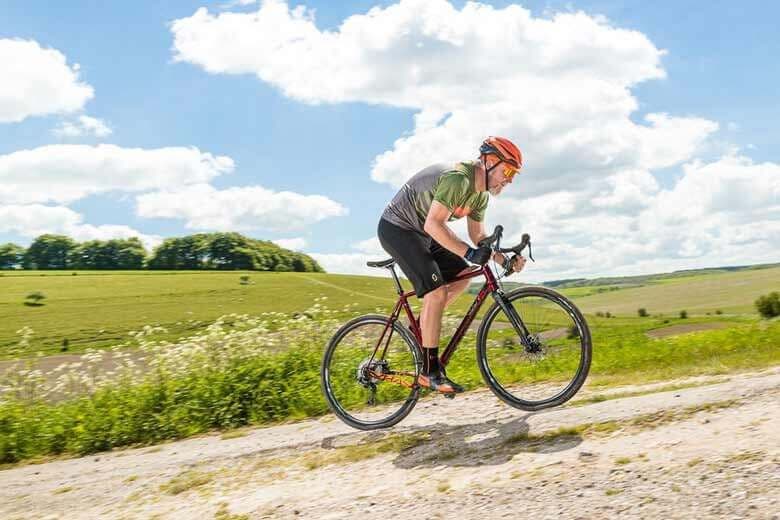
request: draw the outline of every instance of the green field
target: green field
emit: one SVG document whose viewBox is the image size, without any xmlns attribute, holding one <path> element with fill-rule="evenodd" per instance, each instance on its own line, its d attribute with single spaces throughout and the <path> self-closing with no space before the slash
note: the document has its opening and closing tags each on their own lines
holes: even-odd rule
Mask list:
<svg viewBox="0 0 780 520">
<path fill-rule="evenodd" d="M 327 306 L 332 309 L 341 309 L 348 305 L 357 304 L 353 312 L 372 310 L 376 307 L 391 308 L 393 292 L 391 279 L 312 273 L 165 271 L 79 271 L 75 277 L 70 271 L 0 271 L 0 357 L 9 357 L 9 349 L 19 340 L 16 331 L 27 325 L 35 331 L 29 351 L 58 352 L 64 339 L 68 338 L 70 351 L 80 351 L 88 347 L 101 348 L 127 341 L 129 331 L 137 330 L 146 325 L 161 325 L 169 331 L 160 338 L 174 339 L 200 330 L 221 315 L 233 313 L 254 315 L 271 311 L 287 313 L 300 312 L 311 306 L 315 298 L 327 297 Z M 27 295 L 37 290 L 46 295 L 43 306 L 28 306 L 24 303 Z M 249 276 L 250 285 L 242 285 L 239 278 L 243 275 Z"/>
<path fill-rule="evenodd" d="M 756 314 L 754 303 L 758 297 L 780 287 L 780 268 L 771 268 L 712 274 L 707 274 L 684 277 L 672 277 L 639 287 L 629 288 L 587 295 L 586 289 L 593 291 L 596 287 L 585 287 L 561 290 L 561 292 L 575 297 L 578 305 L 584 312 L 592 313 L 609 311 L 613 314 L 635 316 L 638 308 L 643 307 L 651 314 L 676 314 L 685 309 L 690 315 L 712 313 L 718 310 L 728 314 Z M 584 296 L 576 298 L 578 291 Z"/>
<path fill-rule="evenodd" d="M 176 272 L 134 272 L 4 272 L 0 278 L 0 333 L 5 358 L 58 351 L 63 338 L 69 338 L 71 352 L 129 342 L 128 332 L 152 325 L 163 325 L 169 332 L 133 338 L 137 351 L 122 350 L 122 369 L 109 368 L 99 352 L 57 366 L 51 378 L 36 370 L 8 370 L 0 381 L 0 464 L 59 454 L 81 454 L 190 436 L 214 429 L 224 429 L 321 415 L 327 411 L 318 381 L 323 347 L 347 317 L 368 311 L 390 312 L 394 299 L 391 279 L 306 273 Z M 594 346 L 588 385 L 594 388 L 759 369 L 780 364 L 780 319 L 762 320 L 752 306 L 756 296 L 777 288 L 780 268 L 644 280 L 639 287 L 619 283 L 561 289 L 587 310 Z M 448 374 L 469 390 L 484 385 L 475 361 L 475 332 L 471 330 L 448 366 Z M 543 358 L 501 373 L 507 380 L 531 383 L 564 381 L 567 376 L 566 365 Z M 463 296 L 444 320 L 442 342 L 446 342 L 472 297 Z M 491 328 L 493 347 L 509 349 L 505 359 L 518 361 L 513 342 L 500 341 L 512 331 Z M 27 325 L 36 331 L 29 344 L 18 350 L 16 331 Z M 363 355 L 342 362 L 347 381 L 354 387 L 354 369 Z M 34 290 L 46 293 L 43 306 L 25 306 L 25 296 Z M 652 316 L 638 318 L 637 307 L 646 307 Z M 544 319 L 539 326 L 557 328 L 562 324 Z M 176 345 L 157 341 L 188 336 Z M 215 322 L 219 315 L 246 314 Z M 682 320 L 677 313 L 684 308 L 691 317 Z M 302 313 L 314 304 L 326 309 Z M 241 285 L 240 276 L 249 276 L 250 285 Z M 146 357 L 143 364 L 136 363 L 139 352 Z M 59 356 L 42 360 L 63 363 Z M 613 318 L 594 314 L 609 311 Z M 279 313 L 253 318 L 265 312 Z"/>
<path fill-rule="evenodd" d="M 129 341 L 128 333 L 148 325 L 160 325 L 169 331 L 158 337 L 171 340 L 200 331 L 219 316 L 232 313 L 256 315 L 272 311 L 290 314 L 306 310 L 316 298 L 325 298 L 326 306 L 346 316 L 369 311 L 390 312 L 395 296 L 392 281 L 387 278 L 310 273 L 167 271 L 78 271 L 75 275 L 70 271 L 0 271 L 0 359 L 39 352 L 57 353 L 67 338 L 70 352 L 82 351 L 86 348 L 104 348 Z M 637 308 L 644 307 L 651 314 L 677 315 L 683 308 L 693 317 L 720 310 L 729 315 L 741 314 L 756 315 L 753 303 L 758 296 L 780 286 L 780 267 L 682 277 L 673 276 L 640 286 L 592 286 L 561 289 L 587 313 L 610 312 L 614 315 L 635 317 Z M 19 340 L 18 330 L 27 325 L 34 331 L 29 347 L 20 350 L 15 347 Z M 25 306 L 25 297 L 36 290 L 46 295 L 41 306 Z M 466 294 L 450 310 L 456 313 L 465 311 L 474 296 Z M 250 285 L 241 285 L 241 275 L 249 275 Z"/>
</svg>

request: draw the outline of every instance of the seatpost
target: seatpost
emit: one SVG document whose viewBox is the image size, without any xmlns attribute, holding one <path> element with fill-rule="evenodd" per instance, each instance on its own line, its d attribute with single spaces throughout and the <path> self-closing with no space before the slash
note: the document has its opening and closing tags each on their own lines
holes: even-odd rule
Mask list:
<svg viewBox="0 0 780 520">
<path fill-rule="evenodd" d="M 393 264 L 388 268 L 391 273 L 393 277 L 397 292 L 400 296 L 403 292 L 403 290 L 395 270 L 395 265 Z"/>
</svg>

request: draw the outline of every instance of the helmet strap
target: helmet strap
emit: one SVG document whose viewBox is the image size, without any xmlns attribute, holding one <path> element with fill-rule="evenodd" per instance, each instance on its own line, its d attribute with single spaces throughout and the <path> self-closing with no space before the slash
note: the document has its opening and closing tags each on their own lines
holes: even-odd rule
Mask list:
<svg viewBox="0 0 780 520">
<path fill-rule="evenodd" d="M 499 165 L 502 161 L 500 160 L 493 165 L 489 168 L 487 168 L 486 159 L 487 154 L 482 154 L 481 159 L 483 164 L 483 168 L 485 172 L 485 191 L 489 191 L 488 177 L 489 173 Z"/>
</svg>

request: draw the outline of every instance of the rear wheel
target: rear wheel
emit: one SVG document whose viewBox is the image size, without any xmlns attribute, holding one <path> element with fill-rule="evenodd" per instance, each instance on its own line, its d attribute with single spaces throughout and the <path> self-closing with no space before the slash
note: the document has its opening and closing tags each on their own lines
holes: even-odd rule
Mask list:
<svg viewBox="0 0 780 520">
<path fill-rule="evenodd" d="M 417 379 L 421 365 L 421 354 L 415 342 L 397 320 L 388 328 L 389 318 L 381 315 L 365 315 L 352 320 L 340 328 L 329 342 L 322 361 L 321 374 L 322 391 L 331 410 L 345 423 L 357 429 L 370 430 L 390 427 L 396 424 L 409 414 L 415 405 L 419 395 Z"/>
<path fill-rule="evenodd" d="M 503 296 L 508 304 L 521 319 L 527 331 L 523 342 L 500 306 L 496 303 L 486 313 L 477 335 L 477 360 L 484 380 L 495 394 L 505 402 L 517 408 L 531 411 L 557 406 L 569 400 L 579 389 L 586 379 L 591 361 L 591 335 L 585 319 L 572 302 L 554 291 L 538 287 L 526 287 L 511 292 Z"/>
</svg>

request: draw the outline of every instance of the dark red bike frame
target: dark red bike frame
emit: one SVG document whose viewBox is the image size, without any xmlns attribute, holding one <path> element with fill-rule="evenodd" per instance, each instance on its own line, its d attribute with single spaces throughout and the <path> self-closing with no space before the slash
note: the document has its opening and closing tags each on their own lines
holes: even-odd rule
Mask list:
<svg viewBox="0 0 780 520">
<path fill-rule="evenodd" d="M 488 264 L 480 267 L 474 267 L 469 271 L 459 275 L 449 283 L 484 276 L 486 280 L 448 344 L 446 348 L 440 356 L 440 362 L 442 366 L 446 366 L 488 295 L 499 289 L 496 279 Z M 408 297 L 416 295 L 415 291 L 403 292 L 394 271 L 394 266 L 389 266 L 396 282 L 399 294 L 399 299 L 382 334 L 379 339 L 371 358 L 373 360 L 383 341 L 386 334 L 389 333 L 380 359 L 384 359 L 392 334 L 392 326 L 399 318 L 401 310 L 404 310 L 411 324 L 410 328 L 414 334 L 419 346 L 422 346 L 422 334 L 419 321 L 414 315 L 408 302 Z M 408 386 L 412 386 L 387 374 L 373 373 L 375 377 Z"/>
</svg>

